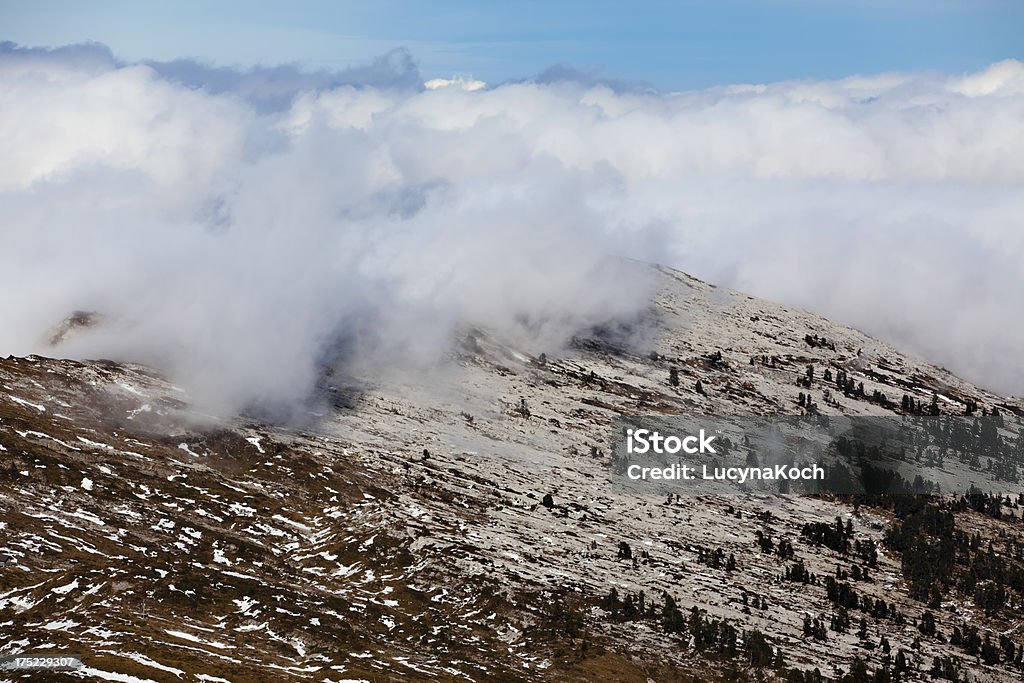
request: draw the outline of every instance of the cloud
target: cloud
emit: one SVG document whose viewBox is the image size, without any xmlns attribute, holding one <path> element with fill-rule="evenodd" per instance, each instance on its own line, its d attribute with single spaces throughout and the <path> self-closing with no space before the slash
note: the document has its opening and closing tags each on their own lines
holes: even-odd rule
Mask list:
<svg viewBox="0 0 1024 683">
<path fill-rule="evenodd" d="M 970 75 L 890 74 L 833 81 L 731 86 L 684 93 L 625 91 L 570 79 L 505 84 L 489 89 L 419 89 L 419 75 L 393 54 L 342 83 L 285 71 L 189 70 L 119 62 L 97 45 L 44 51 L 0 48 L 0 138 L 6 153 L 0 173 L 0 354 L 37 352 L 44 333 L 75 309 L 100 311 L 105 323 L 61 347 L 68 354 L 133 359 L 158 364 L 216 409 L 261 406 L 278 411 L 301 402 L 315 386 L 322 363 L 344 361 L 347 367 L 421 367 L 439 363 L 464 324 L 486 325 L 532 352 L 551 351 L 577 330 L 645 310 L 649 284 L 621 256 L 663 262 L 711 279 L 847 321 L 1003 391 L 1022 391 L 1024 374 L 1014 355 L 1024 342 L 1017 298 L 1024 289 L 1024 128 L 1024 64 L 1010 60 Z"/>
<path fill-rule="evenodd" d="M 108 47 L 99 43 L 87 43 L 62 46 L 54 48 L 34 47 L 25 47 L 9 41 L 1 41 L 0 46 L 0 71 L 5 79 L 26 72 L 37 72 L 45 71 L 51 79 L 63 72 L 76 73 L 99 73 L 109 70 L 118 64 Z"/>
<path fill-rule="evenodd" d="M 140 64 L 153 70 L 158 77 L 174 84 L 216 95 L 227 94 L 242 99 L 257 111 L 276 112 L 288 108 L 295 97 L 304 92 L 328 90 L 344 86 L 415 91 L 421 88 L 422 80 L 418 67 L 410 52 L 404 48 L 396 48 L 374 59 L 370 63 L 337 70 L 306 70 L 295 64 L 259 65 L 244 68 L 217 66 L 193 59 L 184 58 L 167 61 L 148 60 Z M 29 73 L 51 79 L 70 74 L 97 74 L 115 69 L 137 66 L 117 59 L 107 46 L 97 43 L 85 43 L 54 48 L 24 47 L 11 42 L 0 42 L 0 67 L 4 76 Z"/>
<path fill-rule="evenodd" d="M 435 90 L 443 88 L 454 87 L 468 91 L 472 91 L 484 89 L 487 84 L 482 81 L 470 78 L 459 77 L 455 77 L 450 79 L 438 78 L 430 79 L 424 83 L 424 87 L 428 90 Z"/>
<path fill-rule="evenodd" d="M 506 163 L 491 176 L 475 176 L 469 168 L 452 169 L 486 152 L 489 132 L 454 136 L 422 120 L 448 107 L 446 93 L 423 93 L 425 112 L 416 113 L 418 92 L 349 85 L 299 94 L 285 112 L 268 112 L 233 94 L 182 86 L 143 64 L 78 70 L 47 53 L 28 64 L 21 53 L 17 74 L 0 82 L 0 133 L 9 161 L 0 172 L 0 222 L 6 247 L 0 254 L 0 319 L 0 350 L 17 355 L 39 350 L 46 331 L 74 310 L 101 311 L 104 324 L 72 336 L 60 351 L 76 356 L 141 360 L 163 367 L 212 409 L 259 408 L 283 415 L 310 395 L 325 361 L 415 369 L 440 362 L 464 324 L 485 325 L 530 352 L 555 351 L 577 330 L 641 310 L 647 297 L 643 281 L 619 275 L 626 265 L 608 258 L 609 248 L 592 237 L 601 220 L 583 201 L 583 189 L 594 185 L 587 172 L 572 172 L 549 160 L 538 160 L 525 175 Z"/>
<path fill-rule="evenodd" d="M 649 83 L 638 80 L 617 79 L 606 76 L 603 69 L 598 67 L 581 68 L 564 64 L 556 64 L 548 67 L 530 79 L 515 80 L 510 82 L 525 83 L 534 83 L 548 85 L 563 83 L 569 83 L 591 87 L 603 86 L 620 93 L 639 93 L 644 92 L 653 93 L 657 90 Z"/>
<path fill-rule="evenodd" d="M 279 111 L 288 107 L 295 96 L 302 92 L 327 90 L 344 86 L 407 90 L 419 90 L 422 80 L 419 70 L 409 51 L 404 48 L 397 48 L 373 60 L 369 64 L 336 71 L 307 71 L 294 64 L 270 66 L 258 66 L 245 69 L 214 66 L 190 59 L 180 59 L 166 62 L 150 61 L 146 62 L 156 73 L 172 82 L 195 88 L 199 88 L 213 94 L 229 93 L 242 98 L 261 111 Z"/>
</svg>

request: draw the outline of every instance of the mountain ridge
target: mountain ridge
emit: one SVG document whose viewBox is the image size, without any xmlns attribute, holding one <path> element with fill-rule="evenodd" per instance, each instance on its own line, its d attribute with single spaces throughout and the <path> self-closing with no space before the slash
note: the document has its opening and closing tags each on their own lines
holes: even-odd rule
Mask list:
<svg viewBox="0 0 1024 683">
<path fill-rule="evenodd" d="M 859 506 L 837 497 L 722 496 L 656 501 L 619 493 L 608 484 L 610 419 L 619 414 L 787 415 L 808 411 L 803 394 L 825 415 L 900 415 L 900 393 L 949 415 L 975 410 L 1024 414 L 1024 403 L 986 391 L 851 328 L 659 267 L 648 346 L 625 348 L 600 336 L 580 335 L 566 350 L 530 355 L 479 329 L 473 330 L 429 383 L 398 377 L 323 380 L 328 403 L 315 406 L 316 428 L 294 429 L 196 413 L 186 393 L 143 365 L 31 358 L 0 359 L 0 511 L 0 550 L 13 558 L 0 572 L 0 653 L 48 647 L 82 653 L 91 677 L 131 676 L 143 680 L 566 680 L 601 677 L 617 680 L 793 680 L 790 669 L 850 681 L 862 666 L 894 672 L 903 652 L 903 680 L 927 680 L 936 658 L 954 657 L 969 680 L 1017 680 L 1020 648 L 990 664 L 951 646 L 955 629 L 978 623 L 991 638 L 1015 636 L 1012 585 L 1005 609 L 988 610 L 950 589 L 935 605 L 915 599 L 902 553 L 889 546 L 891 532 L 907 524 L 894 508 Z M 824 579 L 870 565 L 804 532 L 837 519 L 851 526 L 848 541 L 878 549 L 867 580 L 848 580 L 856 595 L 882 605 L 861 634 L 818 626 L 861 608 L 837 608 Z M 995 543 L 1012 567 L 1019 567 L 1021 540 L 1020 508 L 1009 505 L 998 518 L 973 509 L 957 510 L 956 527 Z M 847 373 L 860 387 L 845 392 L 819 375 L 802 386 L 809 366 Z M 797 564 L 816 577 L 816 583 L 789 578 Z"/>
</svg>

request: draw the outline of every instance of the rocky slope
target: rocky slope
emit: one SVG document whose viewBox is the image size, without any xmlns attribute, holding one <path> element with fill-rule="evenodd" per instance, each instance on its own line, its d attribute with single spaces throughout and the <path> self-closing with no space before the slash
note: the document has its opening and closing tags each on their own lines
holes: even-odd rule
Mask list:
<svg viewBox="0 0 1024 683">
<path fill-rule="evenodd" d="M 30 680 L 91 678 L 122 681 L 683 680 L 782 680 L 816 668 L 827 678 L 858 676 L 861 666 L 901 680 L 929 680 L 936 658 L 951 658 L 959 681 L 1019 681 L 1020 593 L 1016 586 L 1024 534 L 1019 508 L 1008 504 L 996 515 L 968 508 L 955 513 L 956 529 L 981 538 L 1010 568 L 991 581 L 1011 585 L 1001 604 L 981 606 L 953 585 L 930 604 L 912 593 L 904 555 L 885 538 L 902 513 L 894 508 L 823 497 L 767 496 L 648 498 L 624 494 L 609 483 L 610 420 L 617 414 L 785 415 L 802 413 L 798 395 L 810 394 L 823 414 L 899 414 L 901 394 L 956 415 L 975 403 L 980 411 L 1024 415 L 1024 402 L 992 394 L 847 327 L 662 269 L 648 340 L 628 346 L 601 332 L 578 338 L 571 349 L 541 358 L 510 347 L 482 330 L 471 330 L 445 369 L 415 378 L 324 382 L 329 401 L 306 429 L 292 430 L 196 413 L 183 391 L 143 366 L 30 357 L 0 360 L 0 552 L 11 558 L 0 570 L 0 654 L 48 649 L 81 654 L 87 667 L 73 674 L 30 674 Z M 870 565 L 870 579 L 850 580 L 862 604 L 883 601 L 882 611 L 840 608 L 823 578 Z M 866 390 L 849 395 L 823 384 L 797 385 L 809 365 L 846 373 Z M 873 561 L 804 532 L 808 522 L 833 526 L 838 516 L 848 544 L 878 549 Z M 982 637 L 1017 644 L 995 658 L 951 641 L 974 626 Z M 797 563 L 817 578 L 786 580 Z M 897 401 L 886 404 L 871 399 L 877 389 Z M 840 611 L 850 614 L 852 625 L 834 623 Z M 634 613 L 642 591 L 646 608 Z"/>
</svg>

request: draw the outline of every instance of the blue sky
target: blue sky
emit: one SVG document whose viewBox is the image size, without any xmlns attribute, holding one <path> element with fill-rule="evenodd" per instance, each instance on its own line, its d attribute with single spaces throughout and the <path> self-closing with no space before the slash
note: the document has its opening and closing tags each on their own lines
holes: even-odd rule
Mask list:
<svg viewBox="0 0 1024 683">
<path fill-rule="evenodd" d="M 1024 57 L 1024 3 L 1020 0 L 749 0 L 612 2 L 597 0 L 471 2 L 386 0 L 375 2 L 322 1 L 264 2 L 176 2 L 40 0 L 31 3 L 0 0 L 0 38 L 26 45 L 57 45 L 92 40 L 108 44 L 118 56 L 129 60 L 192 57 L 220 65 L 298 63 L 309 68 L 337 68 L 358 64 L 400 45 L 412 51 L 425 78 L 463 74 L 493 83 L 534 75 L 555 64 L 598 70 L 606 77 L 647 82 L 661 89 L 683 89 L 738 82 L 759 82 L 797 78 L 833 78 L 857 73 L 931 69 L 954 73 L 974 70 L 999 59 Z"/>
</svg>

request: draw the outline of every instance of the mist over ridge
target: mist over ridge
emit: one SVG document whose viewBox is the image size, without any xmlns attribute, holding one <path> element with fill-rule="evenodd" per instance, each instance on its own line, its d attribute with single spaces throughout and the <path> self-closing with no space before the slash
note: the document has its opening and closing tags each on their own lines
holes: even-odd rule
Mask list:
<svg viewBox="0 0 1024 683">
<path fill-rule="evenodd" d="M 289 66 L 236 70 L 188 62 L 123 64 L 99 44 L 43 50 L 4 44 L 0 51 L 0 134 L 6 158 L 0 169 L 0 288 L 0 355 L 38 352 L 45 333 L 74 310 L 99 311 L 106 322 L 63 343 L 61 354 L 145 361 L 161 367 L 212 406 L 227 410 L 253 403 L 286 404 L 302 400 L 314 384 L 323 354 L 342 337 L 355 358 L 419 365 L 437 363 L 464 322 L 493 328 L 536 352 L 551 351 L 586 326 L 636 315 L 648 305 L 651 284 L 618 256 L 665 263 L 710 280 L 846 321 L 997 390 L 1022 393 L 1024 373 L 1014 354 L 1024 345 L 1019 298 L 1024 286 L 1024 63 L 1009 60 L 968 75 L 890 74 L 665 93 L 569 78 L 541 78 L 471 90 L 449 86 L 426 91 L 412 56 L 401 50 L 346 72 L 307 73 Z"/>
</svg>

